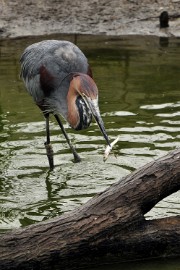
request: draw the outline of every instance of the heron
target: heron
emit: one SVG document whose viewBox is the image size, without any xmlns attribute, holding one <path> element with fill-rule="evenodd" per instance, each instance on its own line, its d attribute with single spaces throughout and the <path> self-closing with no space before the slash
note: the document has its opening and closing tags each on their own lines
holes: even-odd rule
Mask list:
<svg viewBox="0 0 180 270">
<path fill-rule="evenodd" d="M 50 133 L 49 118 L 51 113 L 55 118 L 73 154 L 75 162 L 80 162 L 81 159 L 71 142 L 62 122 L 63 117 L 73 129 L 79 131 L 89 127 L 94 117 L 108 145 L 110 146 L 110 142 L 100 113 L 98 102 L 98 89 L 92 75 L 92 72 L 86 57 L 79 47 L 69 41 L 61 40 L 43 40 L 27 47 L 24 51 L 20 59 L 21 67 L 21 73 L 20 75 L 24 82 L 26 89 L 32 97 L 36 105 L 39 107 L 43 114 L 46 122 L 46 138 L 45 147 L 50 169 L 54 169 L 53 151 L 50 138 Z"/>
</svg>

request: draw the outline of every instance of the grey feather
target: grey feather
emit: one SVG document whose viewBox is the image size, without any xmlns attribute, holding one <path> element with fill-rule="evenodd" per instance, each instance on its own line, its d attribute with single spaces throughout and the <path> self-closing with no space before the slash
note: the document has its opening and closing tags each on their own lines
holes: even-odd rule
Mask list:
<svg viewBox="0 0 180 270">
<path fill-rule="evenodd" d="M 21 64 L 21 76 L 25 82 L 26 88 L 37 104 L 45 101 L 47 112 L 60 113 L 66 118 L 67 116 L 67 104 L 63 101 L 66 100 L 67 92 L 69 88 L 70 78 L 68 74 L 73 72 L 88 73 L 88 64 L 87 59 L 80 49 L 77 46 L 70 42 L 66 41 L 50 40 L 40 42 L 36 43 L 27 47 L 22 55 L 20 60 Z M 40 69 L 43 65 L 46 69 L 53 77 L 52 91 L 48 95 L 43 91 L 42 86 L 40 80 Z"/>
</svg>

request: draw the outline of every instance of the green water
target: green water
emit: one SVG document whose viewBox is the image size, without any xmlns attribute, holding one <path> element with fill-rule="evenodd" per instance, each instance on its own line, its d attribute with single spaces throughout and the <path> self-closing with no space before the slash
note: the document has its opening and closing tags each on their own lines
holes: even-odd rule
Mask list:
<svg viewBox="0 0 180 270">
<path fill-rule="evenodd" d="M 119 134 L 120 140 L 115 149 L 116 157 L 112 154 L 106 163 L 103 162 L 103 152 L 105 148 L 105 143 L 97 126 L 94 122 L 89 129 L 82 132 L 74 132 L 66 123 L 65 126 L 82 159 L 81 163 L 75 165 L 72 161 L 72 155 L 55 121 L 51 117 L 52 142 L 55 155 L 55 168 L 53 172 L 49 172 L 47 159 L 44 148 L 45 134 L 45 125 L 43 117 L 39 109 L 34 105 L 32 100 L 26 91 L 23 84 L 19 78 L 19 57 L 26 46 L 42 39 L 42 37 L 0 41 L 0 231 L 21 227 L 54 217 L 68 211 L 84 203 L 96 193 L 102 191 L 113 183 L 146 163 L 166 154 L 170 150 L 180 146 L 180 39 L 161 39 L 153 37 L 143 38 L 133 37 L 125 38 L 79 36 L 57 36 L 44 38 L 66 39 L 74 42 L 76 37 L 77 45 L 82 49 L 88 58 L 94 74 L 94 78 L 99 88 L 99 100 L 100 108 L 107 132 L 112 140 Z M 178 192 L 165 199 L 147 214 L 147 218 L 156 218 L 180 214 L 180 193 Z M 177 265 L 166 269 L 178 269 Z"/>
</svg>

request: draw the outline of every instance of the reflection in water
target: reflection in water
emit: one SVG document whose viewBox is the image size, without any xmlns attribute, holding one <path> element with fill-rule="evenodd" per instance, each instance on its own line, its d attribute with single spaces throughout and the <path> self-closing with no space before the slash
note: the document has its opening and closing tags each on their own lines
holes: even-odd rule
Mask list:
<svg viewBox="0 0 180 270">
<path fill-rule="evenodd" d="M 0 132 L 4 131 L 3 130 L 3 125 L 4 127 L 3 120 L 2 109 L 0 105 Z"/>
<path fill-rule="evenodd" d="M 139 261 L 130 263 L 126 263 L 110 265 L 105 265 L 98 267 L 89 268 L 86 270 L 157 270 L 179 270 L 180 260 L 178 259 L 165 259 L 163 260 L 158 260 L 146 261 L 148 260 L 143 261 Z"/>
<path fill-rule="evenodd" d="M 89 37 L 78 36 L 76 40 L 77 44 L 86 54 L 94 72 L 94 77 L 100 92 L 100 108 L 107 131 L 112 141 L 120 135 L 120 142 L 115 147 L 114 152 L 105 164 L 102 157 L 105 146 L 104 141 L 98 127 L 94 122 L 88 130 L 76 133 L 65 124 L 66 129 L 82 158 L 82 162 L 78 164 L 72 163 L 72 155 L 57 125 L 52 118 L 51 124 L 52 136 L 52 142 L 55 154 L 55 162 L 56 166 L 53 172 L 48 172 L 48 165 L 44 148 L 45 132 L 45 126 L 43 116 L 35 106 L 24 88 L 23 84 L 19 79 L 19 57 L 26 46 L 37 41 L 39 38 L 15 40 L 13 42 L 5 41 L 0 42 L 1 53 L 0 72 L 0 171 L 0 230 L 5 230 L 30 224 L 53 217 L 68 211 L 84 203 L 95 194 L 102 191 L 113 183 L 137 168 L 165 154 L 170 150 L 179 147 L 180 135 L 179 106 L 179 87 L 180 83 L 178 58 L 180 41 L 173 39 L 166 40 L 166 46 L 164 41 L 157 38 L 129 38 Z M 147 214 L 147 218 L 166 216 L 170 214 L 180 214 L 179 192 L 166 199 L 155 207 L 151 212 Z M 74 41 L 74 37 L 67 36 L 62 38 Z"/>
<path fill-rule="evenodd" d="M 160 37 L 159 40 L 160 47 L 168 47 L 169 43 L 169 38 L 167 37 Z"/>
</svg>

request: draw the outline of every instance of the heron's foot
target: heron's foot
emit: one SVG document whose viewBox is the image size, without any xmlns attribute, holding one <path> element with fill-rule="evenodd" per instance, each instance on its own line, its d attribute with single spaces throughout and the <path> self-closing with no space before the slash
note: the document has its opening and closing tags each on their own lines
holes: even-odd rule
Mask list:
<svg viewBox="0 0 180 270">
<path fill-rule="evenodd" d="M 76 163 L 81 162 L 81 158 L 80 157 L 77 153 L 77 152 L 74 151 L 73 153 L 74 157 L 74 162 Z"/>
<path fill-rule="evenodd" d="M 48 158 L 50 170 L 53 170 L 54 166 L 54 162 L 53 155 L 54 154 L 53 151 L 52 145 L 47 143 L 46 141 L 44 144 L 46 149 L 46 153 Z"/>
</svg>

